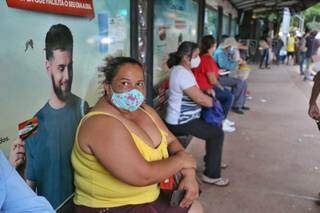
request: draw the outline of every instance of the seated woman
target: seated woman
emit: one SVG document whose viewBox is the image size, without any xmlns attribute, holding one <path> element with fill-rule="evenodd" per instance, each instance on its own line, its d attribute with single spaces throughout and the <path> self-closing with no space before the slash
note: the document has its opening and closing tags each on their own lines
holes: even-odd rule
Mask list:
<svg viewBox="0 0 320 213">
<path fill-rule="evenodd" d="M 196 43 L 191 42 L 183 42 L 175 53 L 171 53 L 167 64 L 171 70 L 169 85 L 169 96 L 166 120 L 168 128 L 176 135 L 192 135 L 205 140 L 206 144 L 205 170 L 202 176 L 202 180 L 207 183 L 213 184 L 219 186 L 227 186 L 230 180 L 221 177 L 221 160 L 224 135 L 222 129 L 206 123 L 200 119 L 201 106 L 208 107 L 213 107 L 213 101 L 211 97 L 203 93 L 199 88 L 191 69 L 199 66 L 200 62 L 199 49 Z"/>
<path fill-rule="evenodd" d="M 210 95 L 212 94 L 212 89 L 214 90 L 215 96 L 220 102 L 222 106 L 225 115 L 225 119 L 223 122 L 223 130 L 227 132 L 231 132 L 235 131 L 234 125 L 234 122 L 227 119 L 228 114 L 232 106 L 233 101 L 234 97 L 230 91 L 222 86 L 218 81 L 219 77 L 219 70 L 217 65 L 212 56 L 216 46 L 214 37 L 210 35 L 206 35 L 201 40 L 200 51 L 200 55 L 201 61 L 200 65 L 192 70 L 199 86 L 201 90 L 205 92 Z"/>
<path fill-rule="evenodd" d="M 126 57 L 119 57 L 112 59 L 107 59 L 105 64 L 101 69 L 105 76 L 104 88 L 105 94 L 81 121 L 77 130 L 75 143 L 72 154 L 72 162 L 75 172 L 75 193 L 74 202 L 76 206 L 76 212 L 202 212 L 201 204 L 195 200 L 198 196 L 198 185 L 195 178 L 195 161 L 190 154 L 186 153 L 175 137 L 167 128 L 155 111 L 144 103 L 144 79 L 142 65 L 134 59 Z M 168 199 L 160 192 L 159 183 L 180 171 L 183 176 L 179 186 L 180 189 L 185 189 L 186 193 L 179 206 L 171 207 Z"/>
</svg>

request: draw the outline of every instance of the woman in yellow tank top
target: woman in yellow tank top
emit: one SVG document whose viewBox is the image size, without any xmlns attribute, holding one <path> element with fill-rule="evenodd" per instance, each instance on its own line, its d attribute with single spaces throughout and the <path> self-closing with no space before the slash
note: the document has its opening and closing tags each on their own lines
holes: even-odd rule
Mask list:
<svg viewBox="0 0 320 213">
<path fill-rule="evenodd" d="M 167 128 L 155 111 L 144 103 L 144 78 L 141 64 L 133 58 L 119 57 L 112 59 L 106 60 L 106 64 L 101 69 L 106 79 L 104 83 L 105 94 L 81 121 L 78 127 L 75 144 L 72 154 L 72 162 L 75 172 L 74 182 L 76 187 L 74 200 L 77 212 L 202 212 L 201 204 L 195 200 L 198 196 L 198 185 L 195 179 L 195 161 L 190 154 L 186 153 L 175 137 Z M 159 182 L 180 171 L 183 177 L 178 187 L 187 191 L 179 206 L 173 208 L 160 191 Z"/>
</svg>

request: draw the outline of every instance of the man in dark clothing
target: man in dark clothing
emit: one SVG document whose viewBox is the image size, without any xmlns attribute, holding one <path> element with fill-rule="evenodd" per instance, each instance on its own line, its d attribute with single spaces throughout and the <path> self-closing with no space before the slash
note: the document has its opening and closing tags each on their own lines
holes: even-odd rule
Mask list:
<svg viewBox="0 0 320 213">
<path fill-rule="evenodd" d="M 320 44 L 318 40 L 315 38 L 317 34 L 317 31 L 312 31 L 309 36 L 306 37 L 306 45 L 307 49 L 306 54 L 306 68 L 304 80 L 312 80 L 311 73 L 309 73 L 309 67 L 312 62 L 312 56 L 314 56 L 317 52 L 317 50 Z"/>
</svg>

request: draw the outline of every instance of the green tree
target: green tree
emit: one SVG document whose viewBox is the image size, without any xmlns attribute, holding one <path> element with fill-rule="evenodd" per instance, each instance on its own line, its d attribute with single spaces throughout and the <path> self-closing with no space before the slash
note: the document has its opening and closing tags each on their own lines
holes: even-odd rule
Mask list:
<svg viewBox="0 0 320 213">
<path fill-rule="evenodd" d="M 309 8 L 304 11 L 305 21 L 307 27 L 312 30 L 315 29 L 320 29 L 320 3 L 317 4 Z"/>
</svg>

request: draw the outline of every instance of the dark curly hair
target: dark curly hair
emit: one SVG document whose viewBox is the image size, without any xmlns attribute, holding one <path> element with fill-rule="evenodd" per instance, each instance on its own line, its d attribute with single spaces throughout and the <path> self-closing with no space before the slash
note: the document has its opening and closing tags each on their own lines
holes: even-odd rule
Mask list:
<svg viewBox="0 0 320 213">
<path fill-rule="evenodd" d="M 117 74 L 119 70 L 120 67 L 126 64 L 132 64 L 137 65 L 141 67 L 141 69 L 143 69 L 142 65 L 140 62 L 133 58 L 129 57 L 106 57 L 104 60 L 105 64 L 103 66 L 99 67 L 99 71 L 103 73 L 104 73 L 105 79 L 105 80 L 107 83 L 111 83 L 114 78 Z"/>
</svg>

